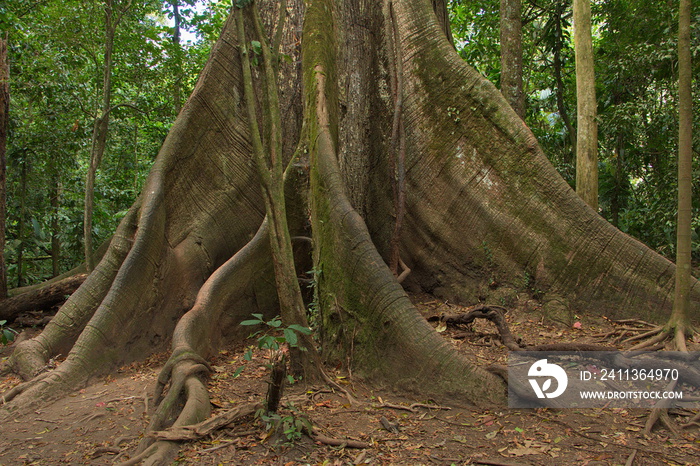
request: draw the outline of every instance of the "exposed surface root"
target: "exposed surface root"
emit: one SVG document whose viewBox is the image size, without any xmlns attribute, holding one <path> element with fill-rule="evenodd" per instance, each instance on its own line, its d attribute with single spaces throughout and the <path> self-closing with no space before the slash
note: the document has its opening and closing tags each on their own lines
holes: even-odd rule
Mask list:
<svg viewBox="0 0 700 466">
<path fill-rule="evenodd" d="M 21 383 L 11 389 L 1 396 L 1 400 L 3 405 L 12 401 L 16 397 L 29 389 L 45 378 L 50 374 L 48 372 L 39 375 L 33 379 L 29 381 Z"/>
<path fill-rule="evenodd" d="M 623 342 L 641 341 L 630 348 L 630 352 L 639 350 L 652 351 L 661 350 L 670 345 L 672 349 L 684 353 L 688 353 L 686 342 L 687 334 L 693 334 L 695 330 L 686 331 L 687 327 L 682 322 L 674 324 L 670 322 L 665 326 L 660 326 L 636 336 L 628 338 Z M 668 411 L 670 400 L 660 400 L 650 412 L 644 427 L 644 434 L 649 435 L 656 424 L 660 423 L 674 435 L 679 434 L 679 429 L 675 422 L 670 418 Z M 700 382 L 700 373 L 691 366 L 684 365 L 679 372 L 683 378 L 679 379 L 697 387 Z M 665 390 L 670 391 L 674 389 L 679 380 L 673 380 Z"/>
<path fill-rule="evenodd" d="M 662 327 L 657 327 L 649 331 L 637 336 L 629 338 L 623 342 L 630 342 L 644 340 L 631 347 L 629 351 L 646 350 L 650 351 L 664 349 L 669 343 L 675 351 L 687 352 L 687 348 L 686 339 L 689 334 L 693 334 L 695 330 L 686 331 L 685 327 L 681 325 L 676 326 L 669 325 Z"/>
<path fill-rule="evenodd" d="M 687 422 L 682 425 L 681 424 L 681 428 L 700 427 L 700 412 L 698 412 Z"/>
<path fill-rule="evenodd" d="M 468 325 L 478 318 L 489 320 L 495 324 L 499 332 L 502 341 L 505 346 L 512 351 L 520 351 L 524 348 L 520 346 L 511 333 L 505 318 L 504 312 L 506 309 L 500 306 L 479 305 L 473 308 L 467 313 L 448 315 L 441 316 L 440 320 L 451 325 Z"/>
<path fill-rule="evenodd" d="M 371 444 L 365 442 L 349 439 L 339 439 L 328 437 L 320 433 L 317 429 L 312 429 L 314 430 L 310 433 L 310 437 L 317 442 L 332 446 L 341 447 L 362 449 L 371 448 Z"/>
<path fill-rule="evenodd" d="M 250 416 L 263 407 L 261 402 L 242 404 L 241 405 L 198 423 L 193 425 L 172 427 L 162 431 L 155 431 L 148 434 L 150 437 L 161 440 L 178 441 L 185 441 L 194 440 L 205 437 L 220 429 L 224 428 L 234 423 L 243 417 Z"/>
<path fill-rule="evenodd" d="M 653 428 L 657 422 L 661 422 L 673 435 L 677 435 L 679 431 L 673 420 L 671 420 L 668 413 L 668 409 L 671 403 L 671 399 L 662 399 L 664 400 L 659 400 L 651 411 L 647 419 L 643 432 L 646 435 L 650 435 Z M 672 391 L 676 387 L 678 380 L 674 380 L 665 387 L 665 391 Z"/>
<path fill-rule="evenodd" d="M 172 354 L 159 374 L 154 394 L 155 404 L 159 405 L 163 399 L 163 392 L 166 386 L 171 379 L 174 368 L 179 364 L 187 360 L 196 364 L 189 370 L 197 369 L 196 372 L 206 372 L 208 375 L 212 370 L 210 365 L 203 357 L 196 353 L 191 348 L 185 347 L 178 347 Z M 183 387 L 180 384 L 180 389 Z"/>
<path fill-rule="evenodd" d="M 48 402 L 62 397 L 79 387 L 84 387 L 89 380 L 84 371 L 80 371 L 77 366 L 65 362 L 54 370 L 41 373 L 32 379 L 16 386 L 3 396 L 5 403 L 0 411 L 0 420 L 11 418 L 15 412 L 29 410 L 44 405 Z"/>
<path fill-rule="evenodd" d="M 505 347 L 512 351 L 612 351 L 618 349 L 614 347 L 601 345 L 578 343 L 562 343 L 538 345 L 524 345 L 520 342 L 516 341 L 510 330 L 504 314 L 506 309 L 500 306 L 488 305 L 480 305 L 473 308 L 469 312 L 465 313 L 446 315 L 439 317 L 432 317 L 427 320 L 439 320 L 449 325 L 469 325 L 477 319 L 485 319 L 494 323 L 497 328 L 502 342 Z"/>
</svg>

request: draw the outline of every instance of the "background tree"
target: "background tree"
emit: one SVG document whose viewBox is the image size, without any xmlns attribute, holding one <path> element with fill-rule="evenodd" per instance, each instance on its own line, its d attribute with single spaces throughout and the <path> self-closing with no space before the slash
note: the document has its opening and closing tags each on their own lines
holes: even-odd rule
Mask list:
<svg viewBox="0 0 700 466">
<path fill-rule="evenodd" d="M 595 75 L 591 26 L 591 15 L 590 0 L 574 0 L 574 38 L 576 62 L 577 127 L 576 166 L 576 191 L 587 204 L 597 211 L 598 207 L 598 154 L 597 105 L 595 93 Z"/>
<path fill-rule="evenodd" d="M 131 0 L 116 3 L 112 0 L 104 0 L 104 42 L 102 72 L 101 107 L 93 123 L 90 158 L 86 180 L 84 218 L 84 232 L 85 262 L 88 273 L 94 269 L 92 234 L 92 223 L 94 204 L 94 187 L 96 174 L 106 149 L 109 127 L 110 115 L 113 110 L 112 103 L 112 64 L 116 31 L 123 17 L 132 6 Z"/>
<path fill-rule="evenodd" d="M 102 84 L 103 13 L 98 4 L 70 0 L 62 2 L 30 2 L 23 0 L 8 0 L 0 10 L 0 27 L 10 32 L 12 40 L 8 52 L 14 71 L 11 83 L 13 97 L 8 146 L 8 182 L 7 261 L 9 282 L 16 287 L 18 274 L 26 285 L 37 283 L 72 269 L 84 261 L 83 222 L 85 183 L 95 110 L 99 109 Z M 173 28 L 167 17 L 173 11 L 170 2 L 150 1 L 134 3 L 115 34 L 115 57 L 113 67 L 114 108 L 110 114 L 110 135 L 105 148 L 106 155 L 95 177 L 95 197 L 93 223 L 93 244 L 100 245 L 109 237 L 140 191 L 148 170 L 173 120 L 173 84 L 179 79 L 183 94 L 189 93 L 212 45 L 211 28 L 224 21 L 217 1 L 194 9 L 188 2 L 181 2 L 182 31 L 189 32 L 182 40 L 182 65 L 180 73 L 173 66 Z M 120 105 L 128 102 L 142 111 Z M 26 183 L 22 183 L 24 170 Z"/>
<path fill-rule="evenodd" d="M 183 78 L 182 73 L 182 55 L 181 32 L 181 26 L 182 18 L 180 12 L 180 7 L 179 0 L 171 0 L 173 21 L 173 33 L 172 37 L 175 74 L 175 79 L 173 87 L 173 96 L 174 112 L 176 116 L 179 112 L 182 105 L 181 86 L 181 82 Z"/>
<path fill-rule="evenodd" d="M 523 70 L 521 4 L 521 0 L 500 0 L 500 33 L 501 55 L 501 76 L 500 80 L 501 90 L 509 103 L 521 118 L 525 119 L 525 95 L 523 89 Z"/>
<path fill-rule="evenodd" d="M 692 109 L 692 72 L 690 42 L 692 6 L 691 0 L 681 0 L 679 10 L 678 47 L 678 61 L 679 125 L 678 164 L 678 211 L 676 264 L 677 268 L 673 311 L 669 325 L 674 332 L 676 346 L 679 350 L 686 351 L 685 338 L 690 326 L 691 258 L 691 226 L 692 216 L 691 209 L 692 187 L 692 124 L 693 120 Z"/>
<path fill-rule="evenodd" d="M 5 263 L 5 234 L 6 212 L 6 160 L 7 134 L 9 114 L 9 65 L 7 57 L 7 34 L 3 36 L 2 29 L 0 29 L 0 299 L 7 297 L 7 281 Z"/>
</svg>

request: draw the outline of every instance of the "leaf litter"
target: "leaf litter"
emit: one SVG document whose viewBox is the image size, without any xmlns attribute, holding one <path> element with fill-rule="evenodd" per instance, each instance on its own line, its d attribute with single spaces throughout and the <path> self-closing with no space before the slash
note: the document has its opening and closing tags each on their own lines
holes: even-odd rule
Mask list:
<svg viewBox="0 0 700 466">
<path fill-rule="evenodd" d="M 362 403 L 352 407 L 343 394 L 323 387 L 306 391 L 297 385 L 288 386 L 282 414 L 303 414 L 321 434 L 329 438 L 351 440 L 371 445 L 363 449 L 326 445 L 305 436 L 291 445 L 276 443 L 252 417 L 202 439 L 183 444 L 176 464 L 206 464 L 247 465 L 266 464 L 299 465 L 421 464 L 468 465 L 540 465 L 697 464 L 700 452 L 697 428 L 684 430 L 676 436 L 660 428 L 647 437 L 641 434 L 648 411 L 631 409 L 530 410 L 522 409 L 474 410 L 436 405 L 432 400 L 415 399 L 391 392 L 374 390 L 338 371 L 335 378 Z M 157 354 L 144 361 L 121 368 L 116 377 L 106 377 L 91 386 L 33 412 L 17 414 L 16 418 L 2 426 L 0 441 L 0 465 L 113 464 L 132 456 L 153 412 L 152 394 L 157 375 L 168 354 Z M 243 403 L 262 401 L 267 389 L 267 352 L 255 349 L 247 361 L 244 347 L 223 348 L 211 362 L 214 372 L 208 382 L 214 415 Z M 510 312 L 507 317 L 514 335 L 531 344 L 549 343 L 554 339 L 593 343 L 597 335 L 615 334 L 614 324 L 605 318 L 578 317 L 575 323 L 546 323 L 535 317 L 530 301 L 516 307 L 522 312 Z M 477 365 L 504 364 L 507 354 L 492 323 L 478 320 L 467 329 L 436 328 L 445 338 Z M 457 306 L 426 296 L 412 297 L 425 316 L 454 313 Z M 15 376 L 0 378 L 1 393 L 20 382 Z"/>
</svg>

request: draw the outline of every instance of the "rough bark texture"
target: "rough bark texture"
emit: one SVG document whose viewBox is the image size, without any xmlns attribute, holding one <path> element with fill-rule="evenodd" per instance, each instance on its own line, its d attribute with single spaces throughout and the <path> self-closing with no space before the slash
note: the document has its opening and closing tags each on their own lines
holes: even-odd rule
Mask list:
<svg viewBox="0 0 700 466">
<path fill-rule="evenodd" d="M 597 106 L 595 94 L 595 79 L 592 43 L 590 0 L 574 0 L 574 36 L 576 72 L 577 106 L 576 191 L 589 206 L 597 212 L 598 206 L 598 172 L 597 139 Z"/>
<path fill-rule="evenodd" d="M 488 297 L 493 283 L 506 290 L 535 285 L 543 294 L 545 311 L 559 318 L 592 311 L 614 316 L 663 321 L 670 311 L 675 266 L 614 228 L 583 203 L 548 162 L 534 138 L 497 89 L 461 60 L 443 34 L 430 1 L 393 0 L 382 8 L 363 0 L 312 0 L 306 5 L 290 1 L 283 43 L 293 62 L 281 65 L 280 100 L 283 113 L 285 162 L 295 152 L 285 183 L 287 219 L 292 235 L 313 235 L 313 262 L 300 265 L 297 270 L 314 270 L 318 329 L 325 360 L 346 365 L 368 381 L 462 404 L 482 405 L 503 404 L 505 389 L 499 378 L 474 366 L 455 353 L 418 313 L 386 264 L 395 213 L 388 167 L 397 82 L 390 70 L 403 71 L 403 101 L 401 117 L 405 126 L 406 202 L 400 245 L 401 256 L 412 270 L 407 286 L 471 304 Z M 269 238 L 270 228 L 252 154 L 249 120 L 243 97 L 243 77 L 235 21 L 229 18 L 197 85 L 167 137 L 139 199 L 122 222 L 103 259 L 39 337 L 20 344 L 6 366 L 30 379 L 54 354 L 69 354 L 58 368 L 23 385 L 0 417 L 76 388 L 102 372 L 170 345 L 172 353 L 157 382 L 158 408 L 149 430 L 195 424 L 208 416 L 208 399 L 203 378 L 209 370 L 207 361 L 223 339 L 237 342 L 248 333 L 237 324 L 255 311 L 271 317 L 278 313 Z M 143 457 L 162 459 L 177 448 L 169 441 L 143 440 Z M 696 311 L 700 296 L 696 280 L 691 280 L 692 310 Z M 261 3 L 261 10 L 276 19 L 276 5 Z M 392 51 L 400 50 L 397 64 Z"/>
</svg>

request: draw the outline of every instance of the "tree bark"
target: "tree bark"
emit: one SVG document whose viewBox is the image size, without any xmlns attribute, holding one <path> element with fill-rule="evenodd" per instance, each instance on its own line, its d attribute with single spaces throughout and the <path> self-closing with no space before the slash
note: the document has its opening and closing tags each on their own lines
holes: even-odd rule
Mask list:
<svg viewBox="0 0 700 466">
<path fill-rule="evenodd" d="M 500 0 L 500 34 L 501 56 L 501 91 L 515 112 L 524 120 L 525 114 L 525 95 L 523 91 L 522 25 L 520 0 Z"/>
<path fill-rule="evenodd" d="M 591 19 L 590 0 L 574 0 L 574 41 L 576 60 L 577 116 L 576 183 L 576 192 L 593 210 L 598 211 L 598 166 L 597 143 L 597 106 L 595 94 L 595 78 L 591 29 Z"/>
</svg>

